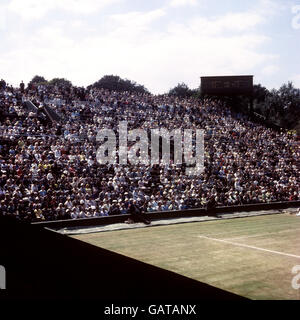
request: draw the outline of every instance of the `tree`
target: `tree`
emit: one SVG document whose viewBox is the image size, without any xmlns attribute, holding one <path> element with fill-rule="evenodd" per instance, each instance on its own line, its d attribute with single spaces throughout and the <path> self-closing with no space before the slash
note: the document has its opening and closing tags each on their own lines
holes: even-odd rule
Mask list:
<svg viewBox="0 0 300 320">
<path fill-rule="evenodd" d="M 300 89 L 294 87 L 293 82 L 288 82 L 287 84 L 283 84 L 277 92 L 277 99 L 279 102 L 279 113 L 281 117 L 280 122 L 281 120 L 281 125 L 287 128 L 292 128 L 297 125 L 300 118 Z"/>
<path fill-rule="evenodd" d="M 42 76 L 36 75 L 36 77 L 35 75 L 29 83 L 28 82 L 28 87 L 31 87 L 35 85 L 47 84 L 49 82 Z"/>
<path fill-rule="evenodd" d="M 50 85 L 61 87 L 72 87 L 72 83 L 68 80 L 67 80 L 64 78 L 55 78 L 50 81 L 49 82 Z"/>
<path fill-rule="evenodd" d="M 268 121 L 274 122 L 282 127 L 289 129 L 293 129 L 299 124 L 300 114 L 300 89 L 295 88 L 292 82 L 288 82 L 287 84 L 283 84 L 278 90 L 274 89 L 266 92 L 263 87 L 257 88 L 256 95 L 256 108 L 260 114 L 264 115 Z"/>
<path fill-rule="evenodd" d="M 197 100 L 202 98 L 201 92 L 201 88 L 191 89 L 184 83 L 182 82 L 183 83 L 178 83 L 178 85 L 173 88 L 169 90 L 168 95 L 171 96 L 175 96 L 181 98 L 192 98 Z"/>
<path fill-rule="evenodd" d="M 125 91 L 140 93 L 149 93 L 149 91 L 142 85 L 136 83 L 136 82 L 128 80 L 129 79 L 123 79 L 118 76 L 112 75 L 106 75 L 92 85 L 89 86 L 88 89 L 93 88 L 97 88 L 106 89 L 112 91 L 116 91 L 120 92 Z"/>
<path fill-rule="evenodd" d="M 260 84 L 256 84 L 258 85 L 254 85 L 253 90 L 253 99 L 258 103 L 264 102 L 267 96 L 270 94 L 267 88 L 264 87 Z"/>
<path fill-rule="evenodd" d="M 187 98 L 192 96 L 195 94 L 195 90 L 191 90 L 185 83 L 178 83 L 178 85 L 171 89 L 170 90 L 168 93 L 169 96 L 176 96 L 180 98 Z"/>
</svg>

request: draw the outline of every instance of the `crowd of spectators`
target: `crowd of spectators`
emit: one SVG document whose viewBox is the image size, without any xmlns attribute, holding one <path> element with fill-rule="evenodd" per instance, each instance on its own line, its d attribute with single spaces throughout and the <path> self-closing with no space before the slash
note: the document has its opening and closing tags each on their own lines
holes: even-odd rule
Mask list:
<svg viewBox="0 0 300 320">
<path fill-rule="evenodd" d="M 181 99 L 166 95 L 136 94 L 128 92 L 114 92 L 101 89 L 40 85 L 16 88 L 7 85 L 0 82 L 0 215 L 12 215 L 21 220 L 35 221 L 69 219 L 126 214 L 130 203 L 134 203 L 145 212 L 170 211 L 206 207 L 211 200 L 218 206 L 228 206 L 246 204 L 299 200 L 299 146 L 297 136 L 283 130 L 277 131 L 252 122 L 247 117 L 232 112 L 230 108 L 217 101 L 191 99 Z M 117 131 L 120 121 L 128 121 L 128 130 L 137 128 L 144 129 L 164 128 L 169 130 L 180 129 L 205 129 L 205 171 L 198 176 L 189 176 L 185 174 L 185 166 L 172 164 L 155 166 L 147 165 L 101 165 L 97 163 L 96 156 L 99 144 L 96 140 L 97 133 L 100 129 L 107 128 Z M 29 99 L 39 108 L 48 105 L 62 118 L 60 122 L 52 122 L 34 113 L 28 113 L 22 104 Z"/>
</svg>

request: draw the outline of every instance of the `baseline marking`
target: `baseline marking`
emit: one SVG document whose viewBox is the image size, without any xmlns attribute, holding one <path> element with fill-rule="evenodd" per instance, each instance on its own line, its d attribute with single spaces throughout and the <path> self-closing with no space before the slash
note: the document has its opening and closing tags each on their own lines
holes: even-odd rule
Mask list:
<svg viewBox="0 0 300 320">
<path fill-rule="evenodd" d="M 205 236 L 196 236 L 199 238 L 208 239 L 206 240 L 211 240 L 215 241 L 229 244 L 242 247 L 258 250 L 271 253 L 287 256 L 300 259 L 300 256 L 295 255 L 281 252 L 257 247 L 244 244 L 242 244 L 226 240 L 219 239 L 207 237 Z"/>
</svg>

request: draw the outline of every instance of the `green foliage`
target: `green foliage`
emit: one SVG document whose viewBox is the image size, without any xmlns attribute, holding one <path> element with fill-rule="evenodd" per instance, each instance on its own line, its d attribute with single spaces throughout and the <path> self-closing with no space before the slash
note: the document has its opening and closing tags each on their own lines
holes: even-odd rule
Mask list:
<svg viewBox="0 0 300 320">
<path fill-rule="evenodd" d="M 72 83 L 70 81 L 63 78 L 55 78 L 50 81 L 49 82 L 50 85 L 62 87 L 72 87 Z"/>
<path fill-rule="evenodd" d="M 99 88 L 106 89 L 112 91 L 122 92 L 126 91 L 138 93 L 149 93 L 149 91 L 142 85 L 136 83 L 136 82 L 128 80 L 129 79 L 123 79 L 118 76 L 112 75 L 106 75 L 101 78 L 101 79 L 90 86 L 87 88 Z"/>
<path fill-rule="evenodd" d="M 70 81 L 63 78 L 55 78 L 49 81 L 48 81 L 42 76 L 37 75 L 33 77 L 33 79 L 29 82 L 28 86 L 30 87 L 40 85 L 49 85 L 63 87 L 72 87 L 72 83 Z"/>
<path fill-rule="evenodd" d="M 264 102 L 266 98 L 270 94 L 267 88 L 264 87 L 260 84 L 256 85 L 254 85 L 253 92 L 253 97 L 254 99 L 257 103 Z"/>
<path fill-rule="evenodd" d="M 287 84 L 283 84 L 278 90 L 273 89 L 267 93 L 264 100 L 256 100 L 256 108 L 260 114 L 266 117 L 268 121 L 274 122 L 284 128 L 291 129 L 295 128 L 299 124 L 300 114 L 300 89 L 295 88 L 292 82 L 288 82 Z"/>
<path fill-rule="evenodd" d="M 35 75 L 29 83 L 28 86 L 31 87 L 34 85 L 48 84 L 47 83 L 49 82 L 42 76 L 36 75 L 36 77 Z"/>
<path fill-rule="evenodd" d="M 187 98 L 191 97 L 195 94 L 196 94 L 195 90 L 191 90 L 185 83 L 178 83 L 178 85 L 173 88 L 169 90 L 168 95 L 171 96 L 175 96 L 181 98 Z"/>
</svg>

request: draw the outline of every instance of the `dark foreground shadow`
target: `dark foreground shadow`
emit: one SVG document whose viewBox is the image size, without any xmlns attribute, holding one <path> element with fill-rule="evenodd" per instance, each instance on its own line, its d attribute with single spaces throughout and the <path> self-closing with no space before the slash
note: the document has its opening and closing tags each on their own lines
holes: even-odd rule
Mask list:
<svg viewBox="0 0 300 320">
<path fill-rule="evenodd" d="M 0 290 L 0 298 L 51 298 L 100 299 L 107 301 L 139 301 L 143 302 L 165 300 L 171 301 L 232 300 L 246 300 L 244 298 L 185 277 L 120 255 L 36 226 L 19 223 L 6 218 L 0 218 L 0 264 L 6 268 L 6 284 L 7 290 Z"/>
</svg>

